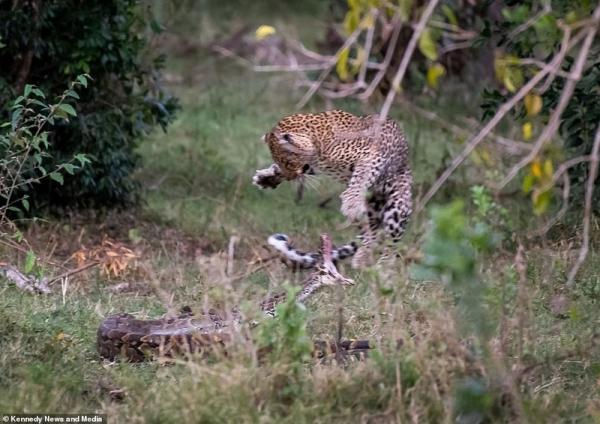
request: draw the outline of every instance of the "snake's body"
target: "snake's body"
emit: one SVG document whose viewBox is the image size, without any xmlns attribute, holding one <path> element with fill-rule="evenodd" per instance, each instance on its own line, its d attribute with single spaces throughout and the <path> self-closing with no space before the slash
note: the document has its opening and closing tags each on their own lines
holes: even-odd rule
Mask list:
<svg viewBox="0 0 600 424">
<path fill-rule="evenodd" d="M 101 356 L 110 360 L 120 357 L 133 362 L 137 362 L 156 357 L 170 357 L 184 353 L 202 353 L 217 349 L 225 349 L 233 339 L 242 321 L 241 315 L 235 308 L 231 314 L 220 314 L 211 310 L 207 313 L 199 315 L 184 314 L 177 317 L 148 320 L 140 320 L 129 314 L 119 314 L 108 317 L 101 324 L 97 332 L 97 348 Z M 302 302 L 322 287 L 337 284 L 352 284 L 353 282 L 340 275 L 332 261 L 332 248 L 330 239 L 324 234 L 321 238 L 321 256 L 316 271 L 305 281 L 302 288 L 296 295 L 296 300 Z M 317 357 L 338 351 L 354 354 L 359 354 L 369 349 L 369 341 L 346 341 L 335 343 L 317 341 L 315 345 L 314 352 Z M 275 307 L 286 300 L 286 293 L 280 293 L 262 300 L 260 307 L 266 316 L 273 317 L 275 313 Z"/>
</svg>

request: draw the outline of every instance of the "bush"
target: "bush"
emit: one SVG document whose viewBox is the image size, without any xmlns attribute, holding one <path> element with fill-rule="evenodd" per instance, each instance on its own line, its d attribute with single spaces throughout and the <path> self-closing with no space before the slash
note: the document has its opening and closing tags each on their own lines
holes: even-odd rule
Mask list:
<svg viewBox="0 0 600 424">
<path fill-rule="evenodd" d="M 11 120 L 0 124 L 0 239 L 7 236 L 20 237 L 18 230 L 11 234 L 5 233 L 4 224 L 14 224 L 9 218 L 17 218 L 30 210 L 30 192 L 38 184 L 49 178 L 62 186 L 65 174 L 73 175 L 90 162 L 84 154 L 76 154 L 65 163 L 56 163 L 48 152 L 49 144 L 50 128 L 58 122 L 65 121 L 78 116 L 71 102 L 79 96 L 77 89 L 87 86 L 87 76 L 81 74 L 76 80 L 70 83 L 68 88 L 60 95 L 55 103 L 48 103 L 45 94 L 37 87 L 29 84 L 25 85 L 23 93 L 13 101 Z M 9 230 L 16 230 L 15 225 L 8 225 Z"/>
<path fill-rule="evenodd" d="M 64 163 L 78 153 L 86 154 L 92 163 L 62 185 L 48 179 L 35 186 L 30 198 L 32 211 L 47 206 L 69 205 L 88 206 L 127 204 L 134 201 L 136 184 L 129 177 L 138 160 L 135 149 L 140 139 L 157 124 L 165 129 L 177 108 L 177 100 L 166 95 L 158 82 L 158 73 L 163 59 L 159 57 L 145 58 L 146 37 L 142 35 L 160 31 L 160 26 L 144 12 L 136 0 L 112 0 L 100 2 L 23 0 L 0 3 L 0 122 L 8 119 L 11 105 L 8 100 L 16 97 L 26 83 L 38 86 L 51 97 L 64 91 L 65 81 L 74 80 L 78 74 L 89 73 L 94 80 L 77 101 L 77 116 L 67 121 L 57 122 L 49 136 L 50 155 L 56 164 Z"/>
</svg>

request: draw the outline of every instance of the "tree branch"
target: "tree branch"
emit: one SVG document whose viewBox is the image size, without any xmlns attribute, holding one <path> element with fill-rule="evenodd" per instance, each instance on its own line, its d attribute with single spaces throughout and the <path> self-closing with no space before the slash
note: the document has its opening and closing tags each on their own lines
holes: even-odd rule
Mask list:
<svg viewBox="0 0 600 424">
<path fill-rule="evenodd" d="M 400 89 L 402 80 L 405 74 L 419 39 L 436 6 L 439 2 L 439 0 L 430 0 L 419 21 L 415 28 L 407 46 L 399 67 L 393 79 L 391 87 L 386 97 L 383 105 L 380 111 L 380 121 L 385 121 L 396 94 Z"/>
<path fill-rule="evenodd" d="M 570 271 L 566 283 L 567 287 L 571 287 L 580 268 L 587 256 L 589 249 L 589 238 L 592 209 L 593 192 L 595 185 L 595 181 L 598 175 L 598 165 L 600 158 L 600 124 L 596 132 L 596 133 L 589 164 L 589 173 L 586 185 L 584 207 L 582 245 L 576 262 Z"/>
</svg>

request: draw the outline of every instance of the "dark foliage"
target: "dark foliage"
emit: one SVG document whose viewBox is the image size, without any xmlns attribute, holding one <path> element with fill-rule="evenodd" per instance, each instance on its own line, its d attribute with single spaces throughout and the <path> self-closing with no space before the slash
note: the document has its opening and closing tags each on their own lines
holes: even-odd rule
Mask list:
<svg viewBox="0 0 600 424">
<path fill-rule="evenodd" d="M 157 78 L 162 62 L 160 57 L 145 58 L 147 39 L 141 34 L 160 31 L 160 27 L 141 7 L 136 0 L 110 0 L 101 2 L 80 0 L 19 0 L 13 1 L 0 1 L 0 117 L 3 122 L 8 116 L 11 102 L 27 83 L 37 85 L 51 97 L 61 93 L 78 74 L 88 73 L 93 79 L 86 90 L 82 90 L 76 106 L 78 115 L 68 122 L 62 122 L 53 127 L 50 137 L 51 155 L 57 164 L 77 153 L 84 153 L 92 160 L 91 165 L 66 180 L 63 186 L 49 180 L 37 185 L 31 196 L 33 210 L 48 206 L 52 208 L 59 206 L 123 205 L 134 201 L 136 184 L 129 177 L 138 160 L 135 149 L 142 136 L 158 124 L 164 129 L 172 119 L 177 106 L 176 100 L 165 93 L 158 83 Z"/>
</svg>

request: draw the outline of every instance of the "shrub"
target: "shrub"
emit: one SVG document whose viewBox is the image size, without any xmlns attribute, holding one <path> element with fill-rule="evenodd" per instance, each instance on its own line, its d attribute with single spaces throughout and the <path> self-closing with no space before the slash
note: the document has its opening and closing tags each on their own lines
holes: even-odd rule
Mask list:
<svg viewBox="0 0 600 424">
<path fill-rule="evenodd" d="M 0 3 L 0 121 L 8 118 L 11 106 L 8 100 L 16 97 L 26 84 L 35 84 L 51 97 L 63 91 L 65 82 L 82 73 L 90 74 L 94 81 L 76 102 L 77 116 L 67 121 L 57 122 L 48 139 L 50 156 L 56 164 L 63 163 L 77 153 L 87 154 L 92 164 L 64 182 L 62 186 L 55 181 L 47 179 L 36 185 L 30 197 L 31 210 L 46 206 L 69 205 L 89 206 L 124 204 L 135 200 L 135 184 L 129 177 L 138 160 L 135 149 L 140 139 L 157 124 L 165 129 L 177 107 L 176 99 L 167 96 L 157 80 L 162 61 L 160 57 L 145 58 L 146 38 L 141 34 L 146 25 L 154 32 L 160 31 L 160 26 L 143 12 L 137 0 L 112 0 L 100 2 L 22 0 Z"/>
<path fill-rule="evenodd" d="M 0 124 L 0 239 L 9 236 L 20 238 L 18 229 L 12 234 L 4 232 L 6 223 L 9 230 L 16 230 L 10 218 L 19 217 L 30 210 L 30 190 L 47 179 L 63 185 L 65 174 L 73 175 L 82 169 L 90 162 L 84 154 L 76 154 L 63 163 L 57 163 L 48 152 L 49 144 L 50 128 L 58 122 L 70 120 L 78 115 L 72 104 L 73 100 L 79 97 L 77 90 L 87 85 L 87 75 L 81 75 L 53 102 L 49 102 L 42 90 L 32 85 L 25 85 L 23 93 L 12 102 L 10 121 Z"/>
</svg>

